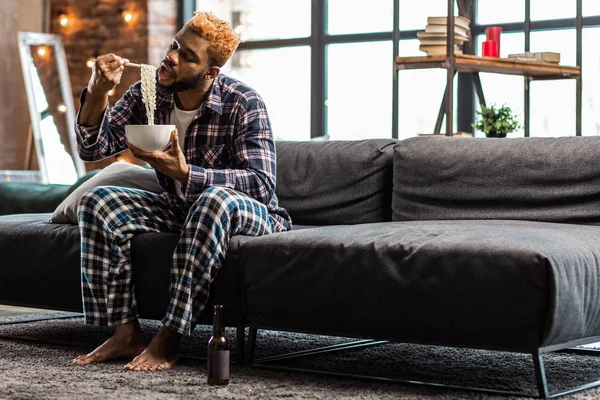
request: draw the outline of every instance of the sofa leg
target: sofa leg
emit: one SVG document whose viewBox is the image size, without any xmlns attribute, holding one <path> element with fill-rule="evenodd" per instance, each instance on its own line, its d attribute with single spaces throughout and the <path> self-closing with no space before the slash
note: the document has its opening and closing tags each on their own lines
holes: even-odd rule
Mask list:
<svg viewBox="0 0 600 400">
<path fill-rule="evenodd" d="M 245 363 L 245 325 L 239 325 L 236 329 L 237 333 L 236 338 L 236 361 L 237 365 L 243 366 Z"/>
<path fill-rule="evenodd" d="M 249 328 L 248 345 L 247 353 L 246 358 L 246 364 L 244 365 L 252 365 L 254 361 L 255 352 L 257 336 L 258 328 L 255 327 L 251 325 Z"/>
<path fill-rule="evenodd" d="M 534 352 L 532 355 L 534 366 L 538 391 L 538 397 L 542 399 L 549 399 L 549 393 L 542 354 L 538 352 Z"/>
</svg>

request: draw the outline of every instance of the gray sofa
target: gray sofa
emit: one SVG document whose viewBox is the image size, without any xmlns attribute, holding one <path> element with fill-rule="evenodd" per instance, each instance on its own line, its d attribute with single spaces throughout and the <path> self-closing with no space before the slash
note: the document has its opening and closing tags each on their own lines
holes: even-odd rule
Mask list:
<svg viewBox="0 0 600 400">
<path fill-rule="evenodd" d="M 542 354 L 600 340 L 600 164 L 597 160 L 600 138 L 469 139 L 465 138 L 410 138 L 400 141 L 383 139 L 348 142 L 278 142 L 278 197 L 294 221 L 294 230 L 256 238 L 236 236 L 228 251 L 226 262 L 214 283 L 210 303 L 224 304 L 227 325 L 238 327 L 238 338 L 243 340 L 244 328 L 250 326 L 248 361 L 254 363 L 253 350 L 259 328 L 395 341 L 532 353 L 540 397 L 549 397 Z M 47 213 L 0 216 L 0 303 L 81 311 L 79 280 L 79 234 L 76 226 L 47 224 Z M 137 297 L 142 317 L 161 319 L 168 301 L 169 261 L 178 236 L 173 234 L 142 234 L 133 239 L 132 254 Z M 200 322 L 211 323 L 208 312 Z"/>
</svg>

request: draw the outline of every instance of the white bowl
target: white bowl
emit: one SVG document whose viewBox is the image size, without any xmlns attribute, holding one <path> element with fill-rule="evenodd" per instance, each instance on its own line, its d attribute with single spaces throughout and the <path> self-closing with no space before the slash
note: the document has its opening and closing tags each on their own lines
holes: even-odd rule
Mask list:
<svg viewBox="0 0 600 400">
<path fill-rule="evenodd" d="M 125 125 L 125 132 L 127 140 L 136 147 L 146 152 L 160 152 L 167 146 L 170 141 L 172 131 L 176 129 L 175 125 Z"/>
</svg>

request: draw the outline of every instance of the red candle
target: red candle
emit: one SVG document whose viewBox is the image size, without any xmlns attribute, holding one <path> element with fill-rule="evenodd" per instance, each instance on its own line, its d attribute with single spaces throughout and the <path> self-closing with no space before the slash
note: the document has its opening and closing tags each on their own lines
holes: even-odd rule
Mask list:
<svg viewBox="0 0 600 400">
<path fill-rule="evenodd" d="M 482 43 L 482 56 L 485 57 L 499 57 L 498 51 L 498 47 L 497 42 L 496 42 L 492 40 L 487 40 Z"/>
<path fill-rule="evenodd" d="M 492 26 L 487 28 L 486 29 L 486 40 L 489 41 L 495 41 L 497 45 L 497 49 L 496 52 L 498 58 L 500 54 L 500 39 L 502 31 L 502 27 Z"/>
</svg>

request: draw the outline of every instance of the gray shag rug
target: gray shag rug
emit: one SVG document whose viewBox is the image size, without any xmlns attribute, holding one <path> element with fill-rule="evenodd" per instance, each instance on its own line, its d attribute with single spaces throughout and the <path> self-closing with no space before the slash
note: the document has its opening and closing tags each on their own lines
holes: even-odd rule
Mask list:
<svg viewBox="0 0 600 400">
<path fill-rule="evenodd" d="M 526 395 L 509 397 L 443 388 L 433 388 L 390 382 L 331 377 L 295 372 L 285 372 L 231 365 L 229 386 L 215 387 L 206 385 L 206 362 L 192 357 L 205 357 L 210 328 L 200 325 L 192 336 L 182 341 L 180 362 L 171 370 L 159 372 L 132 372 L 122 370 L 125 362 L 119 361 L 82 367 L 70 363 L 77 355 L 88 352 L 112 335 L 112 329 L 89 327 L 76 318 L 5 325 L 1 324 L 49 316 L 45 314 L 5 317 L 0 319 L 0 399 L 123 399 L 127 398 L 164 399 L 208 398 L 215 399 L 496 399 L 519 399 L 537 395 L 531 356 L 520 354 L 404 344 L 391 344 L 288 361 L 280 364 L 287 367 L 312 368 L 347 374 L 369 374 L 415 381 L 431 381 L 444 384 L 489 388 L 522 393 Z M 600 378 L 600 357 L 562 354 L 544 355 L 550 390 L 562 390 Z M 353 339 L 259 330 L 256 357 L 262 357 L 347 342 Z M 600 399 L 600 387 L 563 397 L 567 399 Z M 159 322 L 142 320 L 142 326 L 150 339 L 159 329 Z M 234 354 L 235 330 L 227 330 Z M 58 341 L 63 344 L 50 344 L 44 341 Z M 26 337 L 33 340 L 24 340 L 16 337 Z"/>
</svg>

